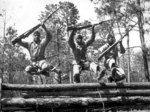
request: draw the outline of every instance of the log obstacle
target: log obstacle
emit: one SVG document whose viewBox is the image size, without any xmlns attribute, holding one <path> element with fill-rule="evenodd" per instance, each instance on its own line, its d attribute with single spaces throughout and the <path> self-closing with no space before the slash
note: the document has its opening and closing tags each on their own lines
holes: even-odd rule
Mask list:
<svg viewBox="0 0 150 112">
<path fill-rule="evenodd" d="M 45 96 L 58 97 L 62 96 L 60 97 L 91 97 L 95 98 L 98 97 L 96 98 L 101 97 L 111 97 L 126 96 L 124 97 L 133 96 L 150 96 L 150 90 L 143 90 L 145 89 L 139 90 L 127 90 L 123 89 L 121 90 L 107 90 L 89 91 L 91 90 L 83 91 L 69 91 L 53 92 L 43 92 L 45 93 L 41 92 L 23 92 L 22 95 L 24 98 L 36 97 L 40 97 L 44 95 Z"/>
<path fill-rule="evenodd" d="M 83 97 L 79 98 L 30 98 L 26 99 L 22 98 L 12 98 L 8 100 L 9 99 L 2 99 L 2 102 L 5 102 L 4 106 L 6 103 L 8 108 L 9 105 L 9 107 L 16 106 L 16 104 L 19 109 L 19 107 L 22 108 L 28 107 L 37 108 L 51 108 L 49 107 L 56 108 L 66 108 L 71 107 L 75 108 L 80 107 L 89 107 L 94 105 L 95 106 L 102 106 L 102 102 L 105 103 L 105 106 L 113 106 L 117 104 L 118 105 L 133 105 L 134 102 L 142 104 L 142 103 L 147 104 L 149 104 L 150 102 L 150 98 L 148 97 L 123 97 L 125 98 L 120 97 L 104 98 L 98 98 Z"/>
<path fill-rule="evenodd" d="M 23 84 L 5 84 L 3 83 L 1 88 L 3 89 L 1 90 L 9 90 L 26 91 L 43 91 L 41 92 L 47 91 L 51 92 L 52 91 L 62 91 L 77 90 L 82 89 L 80 90 L 86 89 L 91 90 L 89 89 L 93 90 L 110 89 L 150 89 L 150 83 L 86 83 L 70 84 L 49 84 L 39 85 Z"/>
<path fill-rule="evenodd" d="M 44 109 L 53 109 L 58 111 L 59 112 L 58 110 L 62 111 L 61 109 L 76 108 L 93 108 L 91 107 L 97 108 L 110 107 L 122 105 L 131 105 L 139 103 L 144 104 L 150 104 L 150 83 L 89 83 L 69 84 L 51 84 L 39 85 L 19 84 L 10 84 L 2 83 L 0 89 L 1 87 L 1 94 L 3 90 L 4 91 L 17 91 L 21 92 L 22 97 L 1 98 L 2 109 L 5 110 L 9 110 L 7 109 L 14 110 L 32 110 L 39 109 L 37 110 Z"/>
</svg>

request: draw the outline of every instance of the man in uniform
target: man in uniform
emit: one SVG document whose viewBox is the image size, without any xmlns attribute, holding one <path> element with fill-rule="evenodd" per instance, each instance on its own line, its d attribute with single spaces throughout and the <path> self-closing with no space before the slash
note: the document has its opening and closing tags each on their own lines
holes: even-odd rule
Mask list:
<svg viewBox="0 0 150 112">
<path fill-rule="evenodd" d="M 26 67 L 25 71 L 30 74 L 42 74 L 46 76 L 49 76 L 49 71 L 53 71 L 56 72 L 57 79 L 55 76 L 55 78 L 57 81 L 57 83 L 60 83 L 60 80 L 58 78 L 60 77 L 61 73 L 59 69 L 57 69 L 49 64 L 46 60 L 44 54 L 45 56 L 45 49 L 48 44 L 52 38 L 52 36 L 50 32 L 49 32 L 44 24 L 41 25 L 43 29 L 44 29 L 46 34 L 44 38 L 42 40 L 41 37 L 42 37 L 39 31 L 32 30 L 26 35 L 22 35 L 12 40 L 12 43 L 13 45 L 17 43 L 28 50 L 31 58 L 31 63 L 30 65 Z M 33 41 L 31 42 L 24 41 L 23 39 L 29 36 L 32 32 L 33 34 Z M 38 67 L 38 72 L 37 70 Z"/>
<path fill-rule="evenodd" d="M 95 40 L 95 36 L 94 27 L 96 26 L 92 26 L 92 33 L 91 38 L 86 41 L 83 41 L 83 36 L 79 34 L 76 34 L 77 29 L 75 27 L 72 31 L 69 38 L 68 42 L 71 48 L 74 55 L 75 61 L 74 59 L 73 66 L 73 73 L 74 83 L 80 83 L 80 75 L 82 70 L 90 70 L 95 72 L 96 74 L 99 73 L 100 69 L 98 65 L 93 62 L 91 62 L 87 61 L 86 56 L 86 54 L 88 46 L 90 46 Z"/>
<path fill-rule="evenodd" d="M 122 40 L 120 43 L 107 53 L 105 54 L 105 58 L 104 65 L 106 69 L 102 71 L 98 79 L 101 80 L 102 77 L 104 77 L 104 75 L 106 72 L 104 71 L 109 70 L 111 71 L 111 77 L 110 75 L 109 80 L 110 82 L 114 81 L 117 82 L 122 80 L 125 79 L 125 73 L 123 69 L 119 67 L 118 67 L 117 63 L 118 53 L 121 52 L 119 53 L 123 54 L 125 53 L 125 49 L 122 43 Z M 99 47 L 98 52 L 99 52 L 101 53 L 107 49 L 116 42 L 116 41 L 115 37 L 111 34 L 108 34 L 107 37 L 107 43 L 100 48 Z"/>
</svg>

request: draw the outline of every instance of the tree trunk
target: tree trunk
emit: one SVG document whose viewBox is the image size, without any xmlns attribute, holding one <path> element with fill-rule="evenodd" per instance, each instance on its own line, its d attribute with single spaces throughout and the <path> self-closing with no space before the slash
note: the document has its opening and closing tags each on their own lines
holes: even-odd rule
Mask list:
<svg viewBox="0 0 150 112">
<path fill-rule="evenodd" d="M 2 95 L 2 77 L 0 77 L 0 99 L 1 101 Z M 1 102 L 0 103 L 0 109 L 2 107 Z"/>
<path fill-rule="evenodd" d="M 127 35 L 127 42 L 128 54 L 128 82 L 130 82 L 130 73 L 131 69 L 130 60 L 130 48 L 129 50 L 130 46 L 129 42 L 130 44 L 129 37 L 129 32 Z M 127 27 L 126 29 L 128 30 Z"/>
<path fill-rule="evenodd" d="M 140 4 L 140 0 L 137 0 L 138 7 L 137 11 L 138 10 L 137 14 L 138 18 L 138 23 L 139 29 L 140 37 L 142 48 L 142 53 L 144 65 L 144 71 L 146 79 L 150 82 L 149 72 L 147 58 L 147 51 L 145 43 L 144 34 L 143 23 L 144 25 L 143 20 L 143 15 Z"/>
</svg>

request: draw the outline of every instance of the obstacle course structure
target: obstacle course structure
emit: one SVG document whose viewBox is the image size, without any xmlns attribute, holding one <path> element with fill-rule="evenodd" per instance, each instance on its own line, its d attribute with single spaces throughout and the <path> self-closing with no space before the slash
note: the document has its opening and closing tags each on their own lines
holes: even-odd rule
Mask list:
<svg viewBox="0 0 150 112">
<path fill-rule="evenodd" d="M 20 110 L 25 110 L 27 111 L 32 110 L 36 111 L 37 110 L 45 110 L 54 111 L 58 112 L 67 109 L 71 109 L 98 108 L 104 108 L 124 105 L 143 104 L 150 104 L 150 83 L 90 83 L 68 84 L 52 84 L 38 85 L 16 84 L 8 84 L 2 83 L 0 89 L 1 87 L 1 96 L 4 90 L 5 91 L 20 91 L 21 93 L 21 97 L 1 98 L 1 105 L 2 109 L 4 112 L 9 110 L 13 111 Z"/>
</svg>

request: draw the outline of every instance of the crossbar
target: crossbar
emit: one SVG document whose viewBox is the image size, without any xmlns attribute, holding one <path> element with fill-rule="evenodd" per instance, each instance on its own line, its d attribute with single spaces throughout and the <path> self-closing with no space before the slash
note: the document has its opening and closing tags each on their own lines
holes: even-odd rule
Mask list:
<svg viewBox="0 0 150 112">
<path fill-rule="evenodd" d="M 102 89 L 125 89 L 123 88 L 130 89 L 150 89 L 150 83 L 145 83 L 146 82 L 142 83 L 86 83 L 70 84 L 50 84 L 38 85 L 22 84 L 8 84 L 2 83 L 2 90 L 10 90 L 27 91 L 39 91 L 43 92 L 47 91 L 51 92 L 49 91 L 66 91 L 70 90 L 87 89 L 91 89 L 95 90 Z"/>
</svg>

